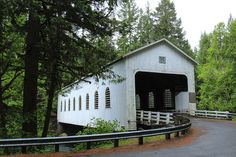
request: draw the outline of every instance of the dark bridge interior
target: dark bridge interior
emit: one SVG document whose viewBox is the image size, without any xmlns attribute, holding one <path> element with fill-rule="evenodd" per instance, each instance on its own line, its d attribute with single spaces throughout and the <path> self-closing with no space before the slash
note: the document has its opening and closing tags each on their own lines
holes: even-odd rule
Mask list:
<svg viewBox="0 0 236 157">
<path fill-rule="evenodd" d="M 157 111 L 170 110 L 175 109 L 175 97 L 179 92 L 188 90 L 187 79 L 188 78 L 184 75 L 170 74 L 157 73 L 143 72 L 137 72 L 135 76 L 136 101 L 136 109 L 146 110 L 151 111 Z"/>
</svg>

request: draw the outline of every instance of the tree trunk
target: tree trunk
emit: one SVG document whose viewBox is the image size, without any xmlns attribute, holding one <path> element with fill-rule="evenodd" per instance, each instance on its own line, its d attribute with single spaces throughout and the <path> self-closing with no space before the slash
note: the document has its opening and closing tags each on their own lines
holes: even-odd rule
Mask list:
<svg viewBox="0 0 236 157">
<path fill-rule="evenodd" d="M 53 65 L 52 72 L 50 75 L 49 82 L 48 97 L 47 104 L 47 108 L 45 118 L 43 130 L 42 135 L 42 137 L 46 137 L 47 136 L 50 122 L 50 118 L 51 114 L 53 101 L 55 92 L 56 84 L 56 65 Z M 55 64 L 57 63 L 52 63 Z"/>
<path fill-rule="evenodd" d="M 23 133 L 23 137 L 33 137 L 37 136 L 37 87 L 38 71 L 38 67 L 40 48 L 40 21 L 32 7 L 31 9 L 30 7 L 28 22 L 26 41 L 26 45 L 25 60 L 24 59 L 25 65 L 24 87 L 23 100 L 23 118 L 24 120 L 22 126 Z"/>
<path fill-rule="evenodd" d="M 49 53 L 48 51 L 49 61 L 49 66 L 48 73 L 49 71 L 48 78 L 49 83 L 48 94 L 47 107 L 44 124 L 42 135 L 42 137 L 46 137 L 47 136 L 50 123 L 50 120 L 52 108 L 54 96 L 56 88 L 57 82 L 57 66 L 58 56 L 60 52 L 58 46 L 59 48 L 60 43 L 59 42 L 60 38 L 60 34 L 58 26 L 57 26 L 55 34 L 54 33 L 50 34 L 50 38 L 51 46 Z M 53 38 L 54 34 L 56 37 L 57 38 Z"/>
<path fill-rule="evenodd" d="M 4 104 L 2 99 L 2 95 L 0 95 L 0 138 L 7 138 L 7 134 L 6 123 L 6 108 L 5 104 Z"/>
<path fill-rule="evenodd" d="M 2 96 L 1 94 L 0 96 L 0 140 L 1 138 L 3 139 L 7 139 L 8 137 L 6 125 L 7 120 L 6 122 L 6 114 L 7 110 L 6 106 L 3 101 Z M 9 154 L 8 148 L 4 148 L 4 154 Z"/>
<path fill-rule="evenodd" d="M 6 138 L 7 134 L 6 123 L 5 115 L 6 117 L 6 107 L 3 101 L 3 92 L 2 77 L 0 77 L 0 138 Z M 3 44 L 2 46 L 3 42 L 3 18 L 4 20 L 2 9 L 1 7 L 0 14 L 0 52 L 2 53 L 1 56 L 2 57 L 0 63 L 1 63 L 0 76 L 2 76 L 4 72 L 3 71 Z"/>
</svg>

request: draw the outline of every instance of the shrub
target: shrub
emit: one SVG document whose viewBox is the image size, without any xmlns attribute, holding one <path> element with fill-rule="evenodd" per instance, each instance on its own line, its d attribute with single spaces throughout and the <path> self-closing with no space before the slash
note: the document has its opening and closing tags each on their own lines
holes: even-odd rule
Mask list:
<svg viewBox="0 0 236 157">
<path fill-rule="evenodd" d="M 120 127 L 120 123 L 116 120 L 110 121 L 106 121 L 100 118 L 94 119 L 96 118 L 94 118 L 91 123 L 88 124 L 86 128 L 85 128 L 81 131 L 76 134 L 77 135 L 84 135 L 101 134 L 105 133 L 120 132 L 124 132 L 125 130 L 125 129 Z M 112 142 L 110 141 L 106 141 L 104 142 L 94 142 L 90 145 L 93 147 L 97 147 L 102 145 L 109 144 Z M 76 145 L 75 150 L 84 150 L 86 147 L 86 143 L 84 143 Z"/>
</svg>

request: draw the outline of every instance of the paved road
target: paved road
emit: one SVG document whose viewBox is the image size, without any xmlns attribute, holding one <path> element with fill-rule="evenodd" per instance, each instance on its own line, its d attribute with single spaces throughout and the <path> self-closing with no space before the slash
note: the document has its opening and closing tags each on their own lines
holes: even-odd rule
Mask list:
<svg viewBox="0 0 236 157">
<path fill-rule="evenodd" d="M 206 133 L 202 135 L 192 142 L 191 144 L 179 147 L 165 148 L 157 150 L 147 150 L 140 152 L 122 152 L 110 154 L 89 155 L 86 157 L 236 157 L 236 124 L 235 122 L 225 121 L 207 120 L 197 119 L 192 119 L 193 125 L 199 128 L 206 130 Z"/>
</svg>

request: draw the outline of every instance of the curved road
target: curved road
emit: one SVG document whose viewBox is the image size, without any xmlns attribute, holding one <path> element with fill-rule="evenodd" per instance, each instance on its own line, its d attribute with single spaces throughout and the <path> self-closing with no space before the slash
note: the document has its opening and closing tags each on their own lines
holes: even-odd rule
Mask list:
<svg viewBox="0 0 236 157">
<path fill-rule="evenodd" d="M 193 127 L 201 128 L 205 133 L 201 135 L 195 140 L 190 144 L 179 147 L 163 148 L 156 150 L 150 149 L 152 150 L 145 150 L 134 152 L 121 152 L 115 153 L 101 154 L 87 155 L 87 157 L 236 157 L 236 122 L 216 120 L 205 119 L 192 119 Z"/>
</svg>

